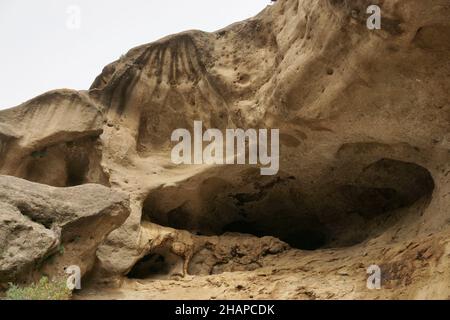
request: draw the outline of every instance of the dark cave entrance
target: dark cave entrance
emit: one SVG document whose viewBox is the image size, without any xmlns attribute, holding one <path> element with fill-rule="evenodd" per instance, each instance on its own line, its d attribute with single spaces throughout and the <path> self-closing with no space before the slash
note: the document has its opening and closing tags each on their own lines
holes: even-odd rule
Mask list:
<svg viewBox="0 0 450 320">
<path fill-rule="evenodd" d="M 31 153 L 26 159 L 26 168 L 23 173 L 18 177 L 28 180 L 57 187 L 71 187 L 89 183 L 96 183 L 108 186 L 109 180 L 102 168 L 101 163 L 101 152 L 96 146 L 97 141 L 95 136 L 72 141 L 59 143 Z"/>
<path fill-rule="evenodd" d="M 66 169 L 67 175 L 66 186 L 75 186 L 84 184 L 88 173 L 89 165 L 89 158 L 87 154 L 81 153 L 76 154 L 71 156 L 66 163 Z"/>
<path fill-rule="evenodd" d="M 134 279 L 144 279 L 156 277 L 156 276 L 168 274 L 170 270 L 165 257 L 159 254 L 153 254 L 153 253 L 145 256 L 135 264 L 132 270 L 128 273 L 128 277 Z"/>
<path fill-rule="evenodd" d="M 254 235 L 259 237 L 272 236 L 280 239 L 294 248 L 305 250 L 346 247 L 358 244 L 382 232 L 406 216 L 417 211 L 410 209 L 422 201 L 426 205 L 434 190 L 434 181 L 429 171 L 420 165 L 389 159 L 382 159 L 363 166 L 352 168 L 348 171 L 331 175 L 322 181 L 316 181 L 311 184 L 304 184 L 302 179 L 286 175 L 275 177 L 261 177 L 258 173 L 240 171 L 232 182 L 222 177 L 234 172 L 221 172 L 191 179 L 176 187 L 170 187 L 154 191 L 145 200 L 143 208 L 143 219 L 163 226 L 189 231 L 199 235 L 213 236 L 231 232 Z"/>
<path fill-rule="evenodd" d="M 266 229 L 258 229 L 251 223 L 243 221 L 236 221 L 222 228 L 224 232 L 228 232 L 246 234 L 250 234 L 259 237 L 270 236 L 278 238 L 287 243 L 292 247 L 304 250 L 315 250 L 325 246 L 327 242 L 327 234 L 323 227 L 317 224 L 302 225 L 300 228 L 296 228 L 294 232 L 286 233 L 279 233 L 275 230 L 271 231 Z"/>
<path fill-rule="evenodd" d="M 128 278 L 133 279 L 165 279 L 169 278 L 173 274 L 181 273 L 182 259 L 169 251 L 168 249 L 156 249 L 139 260 L 133 267 L 127 275 Z"/>
</svg>

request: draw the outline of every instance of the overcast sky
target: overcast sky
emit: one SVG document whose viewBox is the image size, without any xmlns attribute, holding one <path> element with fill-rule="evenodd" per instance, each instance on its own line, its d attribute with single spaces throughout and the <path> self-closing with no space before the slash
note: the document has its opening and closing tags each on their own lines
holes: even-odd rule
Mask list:
<svg viewBox="0 0 450 320">
<path fill-rule="evenodd" d="M 206 31 L 215 31 L 232 23 L 254 16 L 270 3 L 270 0 L 82 0 L 0 0 L 0 110 L 15 106 L 47 91 L 60 88 L 87 89 L 105 65 L 117 59 L 133 47 L 153 41 L 167 35 L 190 29 L 198 29 Z"/>
</svg>

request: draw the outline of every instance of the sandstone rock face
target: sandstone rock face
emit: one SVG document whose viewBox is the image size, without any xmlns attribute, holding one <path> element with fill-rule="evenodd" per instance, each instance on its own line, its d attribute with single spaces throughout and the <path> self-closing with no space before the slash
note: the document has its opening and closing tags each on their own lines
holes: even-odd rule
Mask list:
<svg viewBox="0 0 450 320">
<path fill-rule="evenodd" d="M 96 250 L 98 246 L 110 232 L 120 226 L 129 215 L 127 196 L 98 185 L 87 185 L 63 189 L 42 185 L 11 177 L 0 176 L 0 205 L 2 209 L 0 229 L 0 283 L 6 283 L 10 281 L 31 281 L 34 277 L 44 274 L 59 275 L 64 274 L 64 268 L 74 265 L 79 266 L 83 275 L 91 269 L 96 259 Z"/>
<path fill-rule="evenodd" d="M 280 0 L 255 17 L 212 33 L 189 31 L 135 48 L 105 68 L 87 92 L 52 92 L 8 111 L 0 112 L 1 173 L 60 187 L 98 182 L 130 196 L 131 214 L 124 224 L 112 232 L 97 251 L 96 280 L 121 279 L 122 288 L 92 288 L 94 298 L 261 298 L 268 299 L 449 298 L 450 294 L 450 210 L 450 7 L 447 0 L 357 0 Z M 170 160 L 171 132 L 179 128 L 191 129 L 197 119 L 207 128 L 280 128 L 280 173 L 275 176 L 262 177 L 255 166 L 175 166 Z M 382 7 L 382 30 L 367 30 L 366 8 L 373 3 Z M 368 266 L 375 264 L 382 270 L 382 290 L 369 290 L 366 285 Z M 39 230 L 42 249 L 51 246 L 51 235 Z M 59 110 L 75 121 L 58 121 Z M 14 207 L 4 211 L 13 214 Z"/>
<path fill-rule="evenodd" d="M 2 283 L 15 280 L 17 276 L 29 270 L 34 264 L 37 261 L 43 260 L 50 252 L 55 251 L 58 247 L 58 238 L 56 233 L 39 224 L 33 222 L 21 213 L 16 207 L 2 203 L 1 230 L 0 234 L 2 242 L 0 266 L 0 278 Z"/>
<path fill-rule="evenodd" d="M 44 94 L 15 108 L 0 112 L 1 167 L 0 173 L 7 175 L 12 175 L 33 181 L 59 187 L 70 186 L 91 182 L 107 184 L 107 178 L 100 165 L 101 157 L 99 146 L 96 142 L 98 137 L 103 131 L 103 117 L 100 109 L 86 94 L 68 90 L 59 90 Z"/>
</svg>

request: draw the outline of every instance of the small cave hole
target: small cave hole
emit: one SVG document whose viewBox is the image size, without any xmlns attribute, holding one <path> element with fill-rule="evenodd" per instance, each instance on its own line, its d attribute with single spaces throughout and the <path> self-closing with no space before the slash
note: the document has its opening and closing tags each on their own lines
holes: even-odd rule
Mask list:
<svg viewBox="0 0 450 320">
<path fill-rule="evenodd" d="M 137 262 L 130 271 L 127 275 L 128 278 L 133 279 L 167 279 L 171 276 L 177 274 L 181 274 L 182 268 L 182 259 L 174 254 L 166 250 L 155 250 L 150 253 L 146 255 Z"/>
<path fill-rule="evenodd" d="M 127 277 L 135 279 L 143 279 L 152 278 L 159 275 L 164 275 L 168 274 L 170 270 L 169 266 L 166 261 L 165 257 L 159 254 L 150 254 L 145 256 L 134 265 L 133 269 L 129 273 Z"/>
<path fill-rule="evenodd" d="M 89 157 L 85 154 L 79 154 L 76 156 L 72 156 L 66 163 L 67 178 L 66 182 L 66 186 L 75 186 L 84 184 L 86 179 L 87 174 L 89 167 Z"/>
</svg>

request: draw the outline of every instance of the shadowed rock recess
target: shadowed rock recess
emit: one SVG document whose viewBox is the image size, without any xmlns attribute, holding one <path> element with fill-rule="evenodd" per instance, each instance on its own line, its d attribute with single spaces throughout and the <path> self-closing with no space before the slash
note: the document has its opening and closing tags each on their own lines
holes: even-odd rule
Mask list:
<svg viewBox="0 0 450 320">
<path fill-rule="evenodd" d="M 44 94 L 17 107 L 0 112 L 0 175 L 1 234 L 0 281 L 22 280 L 56 252 L 60 242 L 70 249 L 53 264 L 43 263 L 46 274 L 58 274 L 66 264 L 82 264 L 85 275 L 83 289 L 75 296 L 80 299 L 211 299 L 327 299 L 450 298 L 450 5 L 448 0 L 379 0 L 375 1 L 279 0 L 255 17 L 212 33 L 189 31 L 135 48 L 105 68 L 88 91 L 58 90 Z M 280 128 L 280 172 L 274 176 L 261 176 L 257 166 L 174 166 L 170 158 L 172 131 L 179 128 L 193 129 L 194 121 L 202 121 L 205 128 Z M 382 30 L 367 30 L 366 9 L 373 3 L 382 8 Z M 368 290 L 366 269 L 374 264 L 382 269 L 382 290 Z M 78 248 L 75 241 L 87 243 Z"/>
</svg>

